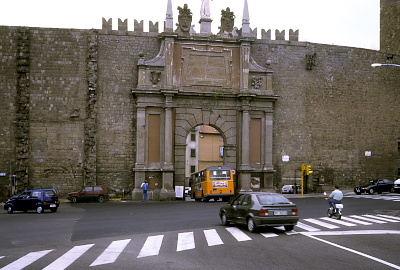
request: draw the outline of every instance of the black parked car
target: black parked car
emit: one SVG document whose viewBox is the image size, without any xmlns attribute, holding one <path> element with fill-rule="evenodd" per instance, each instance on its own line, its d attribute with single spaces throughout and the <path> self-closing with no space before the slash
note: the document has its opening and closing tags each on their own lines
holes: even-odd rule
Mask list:
<svg viewBox="0 0 400 270">
<path fill-rule="evenodd" d="M 380 194 L 383 192 L 389 192 L 394 193 L 394 183 L 392 180 L 386 179 L 380 179 L 378 180 L 374 180 L 370 181 L 371 184 L 365 186 L 355 187 L 354 189 L 354 193 L 358 195 L 365 193 L 372 194 L 376 193 Z"/>
<path fill-rule="evenodd" d="M 36 210 L 37 213 L 42 213 L 45 209 L 49 209 L 52 212 L 56 212 L 59 206 L 58 193 L 53 189 L 35 189 L 31 190 L 27 190 L 9 200 L 5 202 L 4 206 L 4 210 L 6 210 L 10 214 L 16 211 L 21 211 L 26 212 L 30 210 Z"/>
<path fill-rule="evenodd" d="M 295 204 L 282 195 L 274 193 L 254 192 L 244 193 L 240 193 L 229 203 L 221 208 L 219 215 L 224 226 L 231 224 L 229 223 L 245 224 L 250 232 L 254 232 L 259 227 L 277 227 L 284 226 L 286 231 L 291 231 L 297 223 L 299 219 L 298 214 L 298 210 Z"/>
</svg>

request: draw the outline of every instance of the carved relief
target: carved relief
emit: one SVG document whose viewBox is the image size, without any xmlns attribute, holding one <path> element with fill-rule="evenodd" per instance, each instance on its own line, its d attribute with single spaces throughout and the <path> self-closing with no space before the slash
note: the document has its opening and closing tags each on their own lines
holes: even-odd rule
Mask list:
<svg viewBox="0 0 400 270">
<path fill-rule="evenodd" d="M 151 71 L 150 74 L 151 74 L 150 78 L 150 82 L 151 81 L 153 85 L 155 85 L 159 83 L 161 79 L 161 71 Z"/>
<path fill-rule="evenodd" d="M 252 85 L 254 89 L 259 89 L 261 87 L 262 83 L 262 77 L 260 76 L 254 76 L 252 79 Z"/>
<path fill-rule="evenodd" d="M 178 18 L 178 22 L 176 32 L 179 32 L 188 34 L 190 30 L 192 21 L 192 13 L 188 7 L 187 3 L 186 5 L 185 3 L 183 8 L 179 7 L 178 6 L 179 13 Z"/>
<path fill-rule="evenodd" d="M 227 7 L 226 10 L 222 10 L 221 13 L 221 26 L 219 27 L 220 29 L 220 35 L 225 36 L 232 36 L 232 32 L 234 27 L 234 23 L 235 17 L 234 12 L 231 12 L 229 7 Z"/>
</svg>

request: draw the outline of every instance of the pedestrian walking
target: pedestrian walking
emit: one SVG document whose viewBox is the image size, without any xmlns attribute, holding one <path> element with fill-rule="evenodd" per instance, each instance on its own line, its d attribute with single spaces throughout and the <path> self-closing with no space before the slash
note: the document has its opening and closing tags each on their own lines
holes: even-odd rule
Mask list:
<svg viewBox="0 0 400 270">
<path fill-rule="evenodd" d="M 146 179 L 141 185 L 141 187 L 143 191 L 143 197 L 142 201 L 143 201 L 147 202 L 148 200 L 148 183 Z"/>
</svg>

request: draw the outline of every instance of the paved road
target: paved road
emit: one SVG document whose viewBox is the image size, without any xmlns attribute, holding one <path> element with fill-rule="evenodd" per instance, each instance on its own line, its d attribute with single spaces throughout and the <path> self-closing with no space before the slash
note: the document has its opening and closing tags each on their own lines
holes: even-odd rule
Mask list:
<svg viewBox="0 0 400 270">
<path fill-rule="evenodd" d="M 77 204 L 63 204 L 58 212 L 41 214 L 31 213 L 0 214 L 0 227 L 4 233 L 0 236 L 0 269 L 171 269 L 207 269 L 224 268 L 237 269 L 258 268 L 281 269 L 319 269 L 328 267 L 335 261 L 337 268 L 370 269 L 399 269 L 398 247 L 400 218 L 398 214 L 400 203 L 396 196 L 376 195 L 372 197 L 345 198 L 346 215 L 343 220 L 339 221 L 325 217 L 326 203 L 321 197 L 291 198 L 298 204 L 301 214 L 300 221 L 293 232 L 284 232 L 283 228 L 265 230 L 255 234 L 248 233 L 243 227 L 222 227 L 216 213 L 223 202 L 152 202 L 147 204 L 128 202 L 117 202 Z"/>
</svg>

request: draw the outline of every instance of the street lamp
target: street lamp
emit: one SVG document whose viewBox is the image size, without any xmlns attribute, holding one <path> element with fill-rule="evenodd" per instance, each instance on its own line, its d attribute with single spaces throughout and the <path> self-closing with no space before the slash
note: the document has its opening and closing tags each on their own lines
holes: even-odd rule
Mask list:
<svg viewBox="0 0 400 270">
<path fill-rule="evenodd" d="M 372 66 L 370 67 L 374 67 L 387 66 L 393 66 L 400 67 L 400 65 L 396 64 L 384 64 L 378 63 L 374 63 L 370 65 Z"/>
</svg>

